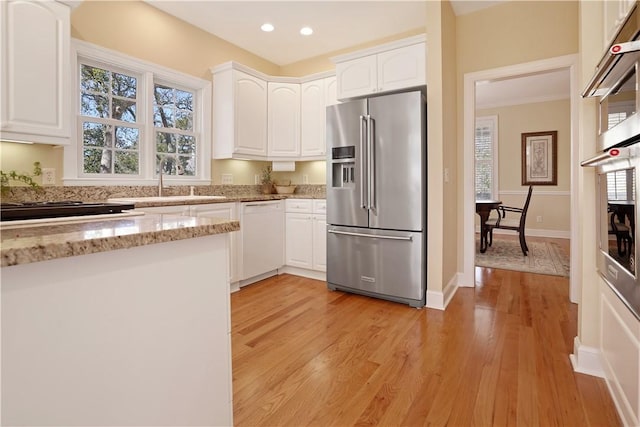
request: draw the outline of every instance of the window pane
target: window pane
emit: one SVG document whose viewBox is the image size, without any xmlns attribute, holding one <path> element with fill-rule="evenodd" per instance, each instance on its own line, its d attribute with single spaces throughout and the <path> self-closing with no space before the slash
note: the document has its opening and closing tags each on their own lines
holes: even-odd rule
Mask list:
<svg viewBox="0 0 640 427">
<path fill-rule="evenodd" d="M 159 153 L 176 153 L 176 135 L 170 133 L 162 132 L 157 132 L 156 143 L 156 151 Z"/>
<path fill-rule="evenodd" d="M 113 99 L 113 109 L 112 118 L 123 121 L 127 122 L 136 123 L 136 102 L 132 101 L 117 99 Z"/>
<path fill-rule="evenodd" d="M 119 149 L 125 149 L 134 150 L 138 148 L 139 136 L 139 130 L 136 128 L 120 127 L 119 125 L 116 129 L 116 134 L 115 147 Z"/>
<path fill-rule="evenodd" d="M 195 139 L 191 136 L 179 135 L 178 140 L 178 148 L 177 152 L 180 154 L 195 154 Z"/>
<path fill-rule="evenodd" d="M 83 168 L 84 173 L 100 173 L 100 161 L 102 153 L 102 150 L 100 149 L 85 148 L 83 154 L 84 167 Z"/>
<path fill-rule="evenodd" d="M 176 175 L 176 160 L 174 156 L 164 155 L 162 156 L 156 155 L 156 174 L 158 174 L 160 163 L 162 159 L 167 158 L 163 165 L 163 174 L 170 175 Z"/>
<path fill-rule="evenodd" d="M 113 73 L 113 81 L 112 94 L 116 96 L 124 97 L 132 99 L 136 98 L 137 78 L 117 73 Z"/>
<path fill-rule="evenodd" d="M 109 101 L 107 97 L 99 95 L 83 94 L 81 98 L 81 114 L 85 116 L 105 118 L 108 118 L 109 114 Z"/>
<path fill-rule="evenodd" d="M 165 86 L 158 85 L 156 84 L 154 89 L 155 101 L 156 105 L 173 105 L 173 90 Z"/>
<path fill-rule="evenodd" d="M 475 137 L 475 195 L 476 199 L 490 199 L 494 198 L 493 189 L 494 169 L 495 165 L 494 154 L 494 131 L 495 125 L 493 119 L 481 119 L 476 122 Z"/>
<path fill-rule="evenodd" d="M 112 173 L 112 151 L 108 149 L 84 148 L 84 167 L 83 169 L 85 173 Z"/>
<path fill-rule="evenodd" d="M 83 122 L 83 145 L 88 146 L 104 147 L 106 144 L 107 135 L 110 133 L 110 127 L 111 126 L 99 123 Z"/>
<path fill-rule="evenodd" d="M 97 92 L 107 94 L 109 85 L 109 72 L 103 69 L 82 65 L 81 68 L 81 90 L 84 92 Z"/>
<path fill-rule="evenodd" d="M 189 92 L 179 90 L 175 89 L 176 97 L 176 108 L 184 110 L 193 111 L 193 94 Z"/>
<path fill-rule="evenodd" d="M 193 124 L 192 113 L 188 111 L 178 110 L 176 113 L 175 127 L 179 129 L 186 130 L 193 130 Z"/>
<path fill-rule="evenodd" d="M 115 174 L 138 174 L 138 152 L 122 151 L 115 151 Z"/>
<path fill-rule="evenodd" d="M 178 156 L 178 174 L 181 175 L 192 176 L 196 175 L 196 165 L 195 156 Z"/>
</svg>

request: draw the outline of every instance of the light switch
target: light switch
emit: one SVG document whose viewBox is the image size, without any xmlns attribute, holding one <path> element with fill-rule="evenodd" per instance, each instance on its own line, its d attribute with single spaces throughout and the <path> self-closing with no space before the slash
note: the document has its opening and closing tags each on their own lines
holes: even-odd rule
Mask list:
<svg viewBox="0 0 640 427">
<path fill-rule="evenodd" d="M 229 185 L 233 184 L 233 175 L 231 174 L 222 174 L 222 184 L 225 185 Z"/>
</svg>

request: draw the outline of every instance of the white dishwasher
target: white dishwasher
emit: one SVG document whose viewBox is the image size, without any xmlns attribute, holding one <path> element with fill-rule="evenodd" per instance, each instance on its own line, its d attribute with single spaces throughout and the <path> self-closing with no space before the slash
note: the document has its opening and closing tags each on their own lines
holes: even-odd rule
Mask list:
<svg viewBox="0 0 640 427">
<path fill-rule="evenodd" d="M 239 268 L 241 272 L 241 286 L 251 283 L 276 274 L 278 269 L 284 265 L 284 210 L 282 201 L 267 201 L 263 202 L 241 202 L 241 256 Z"/>
</svg>

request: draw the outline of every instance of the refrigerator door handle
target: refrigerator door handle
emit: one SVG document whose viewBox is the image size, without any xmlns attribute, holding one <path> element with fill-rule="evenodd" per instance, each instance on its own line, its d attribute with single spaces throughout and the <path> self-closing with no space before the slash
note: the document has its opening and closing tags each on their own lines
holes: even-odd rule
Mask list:
<svg viewBox="0 0 640 427">
<path fill-rule="evenodd" d="M 368 196 L 368 209 L 375 212 L 377 203 L 376 202 L 376 194 L 375 171 L 375 120 L 369 115 L 367 115 L 367 126 L 368 160 L 368 187 L 369 191 Z"/>
<path fill-rule="evenodd" d="M 366 203 L 365 198 L 365 186 L 366 182 L 365 177 L 365 168 L 366 162 L 362 160 L 365 159 L 365 134 L 368 132 L 366 128 L 367 126 L 366 118 L 364 115 L 360 115 L 360 159 L 359 163 L 360 165 L 360 207 L 364 209 L 368 209 L 367 201 Z"/>
<path fill-rule="evenodd" d="M 360 237 L 373 238 L 389 240 L 393 240 L 412 241 L 412 236 L 396 236 L 378 235 L 359 233 L 342 231 L 334 230 L 328 230 L 328 233 L 343 235 Z"/>
</svg>

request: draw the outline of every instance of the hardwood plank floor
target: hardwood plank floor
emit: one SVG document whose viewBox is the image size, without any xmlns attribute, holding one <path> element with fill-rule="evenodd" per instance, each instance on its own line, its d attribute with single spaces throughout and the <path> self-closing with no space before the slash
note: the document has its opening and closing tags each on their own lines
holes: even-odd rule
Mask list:
<svg viewBox="0 0 640 427">
<path fill-rule="evenodd" d="M 348 426 L 353 425 L 520 426 L 617 426 L 621 425 L 603 379 L 572 372 L 569 359 L 576 330 L 576 306 L 568 302 L 568 278 L 476 268 L 476 288 L 459 288 L 446 311 L 414 309 L 404 305 L 326 289 L 326 283 L 285 274 L 249 286 L 231 295 L 234 405 L 234 423 L 238 426 Z"/>
</svg>

